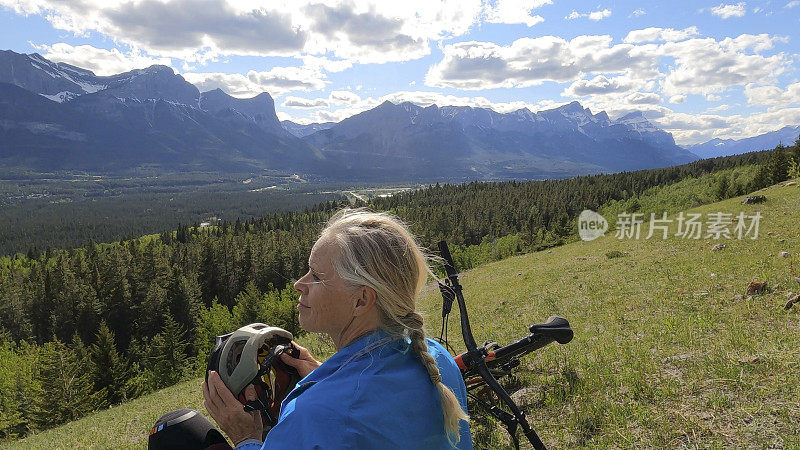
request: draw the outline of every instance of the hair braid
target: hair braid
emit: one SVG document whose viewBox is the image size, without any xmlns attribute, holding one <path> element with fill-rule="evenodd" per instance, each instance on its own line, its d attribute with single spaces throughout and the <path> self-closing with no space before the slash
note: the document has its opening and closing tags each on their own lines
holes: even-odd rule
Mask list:
<svg viewBox="0 0 800 450">
<path fill-rule="evenodd" d="M 451 443 L 460 441 L 459 421 L 469 419 L 455 395 L 442 381 L 442 377 L 434 358 L 428 351 L 422 316 L 416 312 L 416 301 L 429 276 L 436 278 L 427 263 L 427 257 L 406 226 L 397 218 L 387 213 L 375 213 L 362 209 L 343 209 L 332 216 L 322 233 L 320 239 L 327 236 L 333 238 L 340 248 L 340 255 L 334 262 L 334 268 L 338 275 L 353 286 L 369 286 L 377 292 L 377 303 L 381 316 L 381 328 L 391 335 L 410 338 L 412 351 L 425 368 L 440 397 L 443 413 L 445 430 Z"/>
<path fill-rule="evenodd" d="M 413 352 L 424 366 L 428 373 L 430 380 L 437 389 L 443 408 L 445 427 L 449 434 L 448 439 L 455 434 L 455 443 L 460 439 L 458 429 L 460 420 L 468 421 L 469 417 L 462 408 L 454 394 L 447 386 L 442 383 L 442 377 L 435 360 L 432 355 L 428 352 L 423 323 L 423 318 L 418 312 L 411 312 L 405 316 L 403 322 L 407 329 L 411 342 L 411 347 Z"/>
</svg>

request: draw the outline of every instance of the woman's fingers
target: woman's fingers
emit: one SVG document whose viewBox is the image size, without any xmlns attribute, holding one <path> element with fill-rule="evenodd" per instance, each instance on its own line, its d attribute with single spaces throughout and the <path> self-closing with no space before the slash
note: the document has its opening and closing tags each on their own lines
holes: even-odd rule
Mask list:
<svg viewBox="0 0 800 450">
<path fill-rule="evenodd" d="M 211 385 L 212 397 L 219 407 L 241 407 L 241 404 L 226 386 L 216 371 L 211 371 L 209 374 L 209 384 Z"/>
<path fill-rule="evenodd" d="M 251 384 L 246 387 L 245 392 L 245 396 L 248 401 L 253 401 L 257 400 L 257 394 L 255 388 L 252 384 Z"/>
</svg>

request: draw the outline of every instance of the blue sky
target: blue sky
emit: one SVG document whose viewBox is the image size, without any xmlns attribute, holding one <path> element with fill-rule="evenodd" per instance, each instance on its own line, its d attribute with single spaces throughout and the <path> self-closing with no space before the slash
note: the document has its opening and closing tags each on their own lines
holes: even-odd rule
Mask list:
<svg viewBox="0 0 800 450">
<path fill-rule="evenodd" d="M 37 52 L 52 60 L 70 63 L 104 75 L 166 63 L 203 91 L 218 87 L 235 96 L 249 97 L 265 90 L 274 96 L 279 117 L 300 122 L 340 120 L 386 101 L 488 107 L 503 113 L 525 107 L 535 111 L 577 100 L 594 112 L 605 110 L 613 118 L 637 109 L 685 145 L 715 138 L 741 138 L 800 123 L 800 0 L 708 3 L 681 1 L 651 3 L 619 1 L 571 2 L 555 0 L 407 0 L 400 2 L 369 0 L 316 1 L 143 0 L 119 2 L 108 0 L 0 0 L 0 47 L 24 53 Z"/>
</svg>

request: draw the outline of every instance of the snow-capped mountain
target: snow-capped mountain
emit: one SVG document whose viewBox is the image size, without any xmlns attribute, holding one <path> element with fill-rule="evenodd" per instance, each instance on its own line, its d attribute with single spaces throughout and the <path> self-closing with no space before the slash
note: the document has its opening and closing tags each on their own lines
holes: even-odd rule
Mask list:
<svg viewBox="0 0 800 450">
<path fill-rule="evenodd" d="M 199 170 L 298 170 L 335 179 L 360 180 L 447 180 L 560 177 L 675 165 L 693 160 L 697 157 L 676 145 L 671 135 L 654 126 L 637 112 L 612 121 L 605 112 L 593 113 L 576 102 L 538 113 L 525 109 L 503 114 L 486 108 L 386 103 L 337 123 L 301 125 L 278 121 L 272 97 L 267 92 L 248 99 L 235 98 L 218 89 L 202 93 L 169 67 L 158 65 L 105 77 L 67 64 L 51 62 L 37 54 L 23 55 L 7 51 L 0 53 L 0 164 L 38 169 L 124 170 L 141 166 Z"/>
<path fill-rule="evenodd" d="M 411 173 L 422 179 L 444 173 L 451 177 L 475 178 L 536 177 L 569 176 L 581 173 L 608 172 L 667 166 L 684 163 L 697 159 L 695 155 L 677 146 L 669 133 L 659 129 L 640 115 L 628 115 L 613 122 L 605 112 L 594 114 L 575 102 L 553 109 L 535 113 L 525 109 L 503 114 L 490 109 L 434 105 L 423 107 L 407 102 L 396 104 L 387 101 L 372 109 L 346 119 L 327 129 L 311 134 L 303 139 L 333 159 L 348 159 L 348 170 L 362 174 L 372 172 L 395 173 Z"/>
<path fill-rule="evenodd" d="M 689 146 L 687 148 L 694 153 L 703 158 L 712 158 L 775 148 L 777 145 L 782 144 L 786 146 L 792 146 L 797 139 L 800 138 L 800 126 L 787 126 L 778 130 L 747 138 L 737 140 L 731 139 L 720 139 L 716 138 L 703 143 Z"/>
<path fill-rule="evenodd" d="M 9 50 L 0 51 L 0 82 L 10 83 L 44 96 L 48 99 L 59 102 L 66 101 L 83 94 L 96 92 L 105 88 L 105 81 L 90 71 L 63 63 L 54 63 L 35 53 L 29 55 L 16 53 Z"/>
<path fill-rule="evenodd" d="M 219 90 L 203 93 L 168 67 L 158 65 L 101 78 L 87 70 L 61 63 L 53 63 L 37 54 L 23 55 L 4 50 L 0 56 L 0 162 L 6 167 L 24 167 L 32 169 L 119 171 L 141 166 L 196 170 L 259 170 L 263 168 L 312 171 L 321 168 L 325 157 L 280 127 L 271 95 L 264 93 L 249 99 L 237 99 Z"/>
<path fill-rule="evenodd" d="M 296 123 L 290 120 L 280 121 L 281 126 L 287 131 L 300 139 L 321 130 L 329 129 L 337 123 L 335 122 L 327 122 L 303 124 Z"/>
</svg>

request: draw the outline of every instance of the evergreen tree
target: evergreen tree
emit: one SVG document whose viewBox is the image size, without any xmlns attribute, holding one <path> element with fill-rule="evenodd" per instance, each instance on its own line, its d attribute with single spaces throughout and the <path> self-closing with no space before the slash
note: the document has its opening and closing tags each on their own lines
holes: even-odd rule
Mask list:
<svg viewBox="0 0 800 450">
<path fill-rule="evenodd" d="M 131 375 L 127 363 L 124 358 L 117 350 L 113 333 L 103 321 L 97 332 L 95 342 L 90 347 L 92 366 L 92 380 L 97 399 L 101 406 L 114 405 L 122 402 L 128 398 L 127 383 Z"/>
<path fill-rule="evenodd" d="M 769 164 L 770 174 L 770 181 L 772 185 L 786 180 L 788 176 L 789 163 L 784 146 L 780 145 L 773 150 L 772 157 Z"/>
<path fill-rule="evenodd" d="M 238 327 L 257 322 L 262 322 L 267 319 L 267 315 L 265 296 L 258 289 L 253 282 L 250 282 L 242 292 L 236 297 L 235 304 L 232 312 L 234 324 Z M 272 285 L 269 289 L 272 290 Z"/>
<path fill-rule="evenodd" d="M 728 197 L 730 187 L 728 177 L 725 175 L 721 175 L 717 180 L 715 191 L 716 197 L 719 199 L 724 199 Z"/>
<path fill-rule="evenodd" d="M 17 346 L 9 342 L 0 344 L 0 441 L 25 435 L 34 427 L 33 420 L 35 413 L 32 404 L 34 396 L 37 391 L 36 366 L 38 347 L 23 342 Z"/>
<path fill-rule="evenodd" d="M 234 331 L 233 316 L 226 306 L 217 303 L 216 298 L 208 308 L 203 307 L 200 311 L 194 347 L 197 349 L 197 372 L 200 376 L 204 374 L 208 357 L 215 344 L 215 337 Z"/>
<path fill-rule="evenodd" d="M 39 426 L 48 427 L 75 420 L 94 409 L 94 401 L 92 395 L 91 375 L 72 349 L 56 338 L 45 344 L 42 348 L 39 355 L 39 371 L 37 375 L 37 383 L 40 388 L 37 393 L 34 403 L 36 413 L 35 420 Z"/>
<path fill-rule="evenodd" d="M 191 330 L 192 334 L 196 327 L 199 312 L 202 305 L 201 294 L 201 288 L 197 280 L 197 275 L 191 272 L 184 273 L 182 270 L 177 269 L 173 271 L 173 277 L 168 295 L 169 310 L 173 318 L 186 330 Z M 189 336 L 190 341 L 192 336 Z"/>
<path fill-rule="evenodd" d="M 169 314 L 165 314 L 165 324 L 163 330 L 153 338 L 150 348 L 150 361 L 153 372 L 155 388 L 160 388 L 172 385 L 182 380 L 185 375 L 191 370 L 190 361 L 186 353 L 187 343 L 185 339 L 185 330 Z"/>
</svg>

